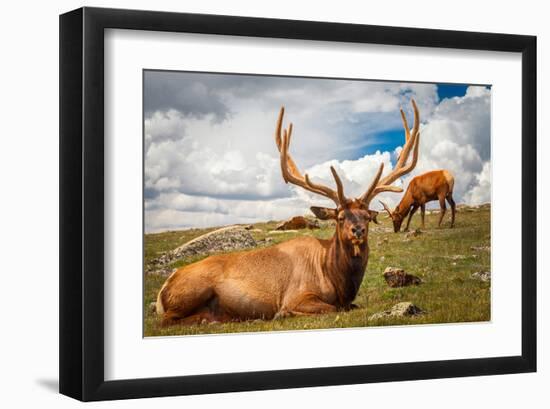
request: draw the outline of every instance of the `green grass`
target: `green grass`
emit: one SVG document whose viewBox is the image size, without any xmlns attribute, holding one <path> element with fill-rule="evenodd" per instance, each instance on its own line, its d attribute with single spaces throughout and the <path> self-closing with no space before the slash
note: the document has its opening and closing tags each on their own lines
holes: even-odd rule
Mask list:
<svg viewBox="0 0 550 409">
<path fill-rule="evenodd" d="M 380 217 L 381 226 L 371 225 L 369 236 L 370 255 L 367 270 L 359 292 L 354 302 L 359 308 L 351 311 L 307 317 L 295 317 L 272 321 L 257 320 L 248 322 L 183 326 L 159 327 L 159 317 L 149 309 L 149 304 L 156 300 L 156 296 L 166 277 L 147 274 L 144 279 L 144 336 L 157 336 L 266 331 L 419 324 L 490 321 L 490 283 L 471 279 L 471 273 L 478 271 L 490 271 L 490 252 L 470 249 L 474 246 L 490 246 L 490 208 L 485 206 L 479 209 L 458 211 L 455 229 L 449 229 L 449 213 L 445 217 L 444 228 L 437 228 L 438 214 L 426 215 L 426 229 L 419 236 L 406 239 L 403 232 L 397 234 L 388 231 L 391 224 L 388 218 Z M 161 254 L 213 229 L 212 228 L 149 234 L 145 236 L 145 265 Z M 324 238 L 332 237 L 334 229 L 330 225 L 317 230 L 302 230 L 296 233 L 268 235 L 277 222 L 257 223 L 254 227 L 263 231 L 252 233 L 257 241 L 271 236 L 270 246 L 303 234 Z M 424 280 L 421 285 L 401 288 L 389 288 L 381 275 L 387 266 L 400 267 Z M 389 309 L 396 303 L 409 300 L 427 313 L 412 317 L 386 318 L 368 322 L 368 317 L 374 313 Z M 179 267 L 200 260 L 205 256 L 197 256 L 177 261 L 170 267 Z M 411 224 L 411 230 L 420 225 L 420 218 L 417 214 Z"/>
</svg>

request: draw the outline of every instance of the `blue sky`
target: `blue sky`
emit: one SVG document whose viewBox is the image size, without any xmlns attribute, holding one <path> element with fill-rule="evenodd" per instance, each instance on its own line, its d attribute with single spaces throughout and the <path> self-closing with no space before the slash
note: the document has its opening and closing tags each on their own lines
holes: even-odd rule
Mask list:
<svg viewBox="0 0 550 409">
<path fill-rule="evenodd" d="M 373 138 L 378 142 L 372 143 L 365 147 L 354 152 L 356 158 L 360 157 L 366 154 L 372 154 L 378 150 L 382 151 L 392 151 L 396 148 L 401 145 L 401 139 L 403 135 L 403 130 L 401 126 L 390 129 L 387 129 L 377 132 L 373 135 L 368 135 L 371 139 Z M 460 97 L 464 97 L 469 85 L 461 84 L 437 83 L 437 94 L 439 101 L 441 101 L 447 98 Z"/>
<path fill-rule="evenodd" d="M 461 97 L 465 95 L 468 85 L 458 84 L 437 84 L 437 93 L 440 100 L 447 98 L 457 97 Z"/>
</svg>

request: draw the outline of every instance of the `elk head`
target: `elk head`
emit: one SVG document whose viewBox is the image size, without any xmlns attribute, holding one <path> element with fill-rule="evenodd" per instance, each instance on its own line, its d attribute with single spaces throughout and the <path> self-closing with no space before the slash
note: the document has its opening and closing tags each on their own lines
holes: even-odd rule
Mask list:
<svg viewBox="0 0 550 409">
<path fill-rule="evenodd" d="M 369 205 L 373 198 L 380 193 L 385 191 L 402 192 L 402 188 L 391 185 L 395 180 L 408 173 L 416 166 L 419 146 L 419 115 L 416 103 L 412 100 L 414 115 L 414 122 L 413 131 L 409 130 L 404 112 L 401 110 L 402 119 L 405 128 L 406 140 L 400 155 L 394 168 L 387 176 L 381 178 L 384 166 L 382 163 L 369 187 L 360 197 L 351 199 L 345 196 L 342 182 L 334 167 L 330 167 L 336 186 L 336 190 L 324 185 L 318 184 L 311 181 L 307 174 L 303 175 L 298 169 L 294 161 L 288 152 L 293 128 L 292 123 L 286 129 L 282 130 L 282 124 L 284 113 L 284 106 L 280 111 L 276 127 L 275 138 L 280 155 L 280 162 L 283 178 L 286 183 L 290 183 L 330 199 L 335 203 L 335 208 L 328 208 L 313 206 L 310 210 L 321 220 L 336 219 L 336 239 L 340 241 L 345 248 L 352 249 L 352 257 L 361 257 L 366 247 L 368 235 L 368 226 L 370 221 L 377 223 L 377 211 L 369 209 Z M 412 150 L 413 156 L 411 163 L 406 164 Z"/>
<path fill-rule="evenodd" d="M 399 232 L 404 218 L 400 212 L 398 206 L 396 207 L 394 211 L 391 211 L 388 205 L 382 201 L 380 199 L 379 201 L 387 212 L 389 216 L 392 220 L 395 233 Z"/>
</svg>

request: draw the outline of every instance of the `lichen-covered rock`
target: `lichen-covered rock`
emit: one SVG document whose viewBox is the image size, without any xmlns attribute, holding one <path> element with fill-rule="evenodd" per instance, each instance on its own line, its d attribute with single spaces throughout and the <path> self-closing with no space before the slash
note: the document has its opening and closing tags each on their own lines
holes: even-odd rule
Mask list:
<svg viewBox="0 0 550 409">
<path fill-rule="evenodd" d="M 176 260 L 186 257 L 197 255 L 212 254 L 220 252 L 241 250 L 256 247 L 257 245 L 249 230 L 242 226 L 229 226 L 208 233 L 198 237 L 188 242 L 173 250 L 166 252 L 149 264 L 146 269 L 147 274 L 164 273 L 169 274 L 172 272 L 164 267 Z"/>
<path fill-rule="evenodd" d="M 490 246 L 471 246 L 471 250 L 478 251 L 490 251 Z"/>
<path fill-rule="evenodd" d="M 491 279 L 491 273 L 490 271 L 487 271 L 483 272 L 475 272 L 471 274 L 471 277 L 478 280 L 485 282 L 489 282 Z"/>
<path fill-rule="evenodd" d="M 384 311 L 376 313 L 372 315 L 367 319 L 370 321 L 375 320 L 383 318 L 394 317 L 400 317 L 415 316 L 420 314 L 424 314 L 425 312 L 415 305 L 410 302 L 402 302 L 395 305 L 389 310 Z"/>
<path fill-rule="evenodd" d="M 392 267 L 387 267 L 384 272 L 383 276 L 388 285 L 393 288 L 396 287 L 402 287 L 412 285 L 417 285 L 421 284 L 422 280 L 418 277 L 411 274 L 406 273 L 403 269 Z"/>
<path fill-rule="evenodd" d="M 423 232 L 419 229 L 415 229 L 415 230 L 407 232 L 406 231 L 405 238 L 411 238 L 416 237 L 422 234 Z"/>
</svg>

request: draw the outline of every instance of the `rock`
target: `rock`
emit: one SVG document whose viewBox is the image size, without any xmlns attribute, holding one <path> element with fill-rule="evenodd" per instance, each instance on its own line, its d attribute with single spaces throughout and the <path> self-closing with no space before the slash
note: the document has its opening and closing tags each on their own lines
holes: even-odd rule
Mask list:
<svg viewBox="0 0 550 409">
<path fill-rule="evenodd" d="M 369 228 L 370 232 L 379 233 L 392 233 L 394 232 L 393 228 L 389 227 L 377 226 L 372 226 L 372 224 Z"/>
<path fill-rule="evenodd" d="M 395 305 L 389 310 L 384 311 L 376 313 L 372 315 L 367 319 L 370 321 L 375 320 L 383 318 L 394 317 L 402 317 L 415 316 L 420 314 L 424 314 L 425 312 L 415 305 L 410 302 L 402 302 Z"/>
<path fill-rule="evenodd" d="M 279 234 L 294 233 L 298 233 L 298 230 L 287 230 L 283 231 L 277 230 L 272 230 L 267 233 L 269 234 Z"/>
<path fill-rule="evenodd" d="M 149 308 L 148 308 L 150 313 L 155 313 L 156 311 L 156 302 L 152 302 L 149 304 Z"/>
<path fill-rule="evenodd" d="M 243 227 L 245 228 L 243 229 L 247 230 L 251 230 L 255 227 L 252 225 L 248 225 Z"/>
<path fill-rule="evenodd" d="M 229 226 L 211 232 L 198 237 L 186 243 L 172 251 L 170 253 L 173 258 L 180 258 L 186 256 L 200 254 L 209 254 L 222 251 L 231 251 L 245 249 L 255 247 L 257 244 L 248 230 L 240 226 Z"/>
<path fill-rule="evenodd" d="M 186 257 L 204 254 L 213 254 L 219 252 L 241 250 L 256 247 L 257 243 L 252 236 L 249 231 L 242 226 L 229 226 L 208 233 L 200 236 L 188 242 L 173 250 L 166 252 L 146 266 L 146 274 L 159 274 L 163 275 L 170 274 L 172 270 L 169 271 L 165 266 L 176 260 Z"/>
<path fill-rule="evenodd" d="M 485 282 L 489 282 L 491 279 L 491 273 L 490 271 L 486 271 L 484 272 L 475 272 L 471 274 L 471 276 L 474 280 L 475 279 Z"/>
<path fill-rule="evenodd" d="M 452 261 L 453 260 L 462 260 L 467 258 L 467 256 L 463 255 L 454 255 L 450 257 Z"/>
<path fill-rule="evenodd" d="M 393 288 L 397 287 L 401 287 L 413 285 L 417 285 L 421 284 L 422 280 L 418 277 L 411 274 L 406 273 L 403 269 L 391 267 L 387 267 L 384 272 L 383 276 L 388 285 Z"/>
<path fill-rule="evenodd" d="M 256 228 L 249 230 L 251 232 L 257 233 L 261 233 L 262 231 L 262 229 Z"/>
<path fill-rule="evenodd" d="M 386 245 L 389 244 L 389 240 L 386 238 L 382 239 L 382 240 L 377 242 L 376 245 L 377 247 L 381 247 Z"/>
<path fill-rule="evenodd" d="M 471 246 L 470 249 L 476 251 L 490 251 L 490 246 Z"/>
<path fill-rule="evenodd" d="M 259 240 L 258 243 L 260 245 L 266 245 L 272 242 L 273 242 L 273 238 L 269 237 L 266 237 L 266 238 Z"/>
<path fill-rule="evenodd" d="M 166 268 L 168 267 L 157 269 L 155 270 L 153 265 L 150 270 L 146 270 L 146 274 L 150 275 L 167 276 L 168 276 L 174 272 L 177 271 L 177 268 Z"/>
<path fill-rule="evenodd" d="M 282 222 L 276 226 L 275 230 L 293 230 L 309 228 L 310 229 L 316 229 L 320 228 L 319 223 L 316 219 L 312 220 L 309 220 L 302 216 L 296 216 Z"/>
<path fill-rule="evenodd" d="M 390 315 L 397 316 L 408 316 L 417 315 L 423 313 L 423 311 L 418 307 L 410 302 L 402 302 L 393 306 L 391 310 L 390 311 Z"/>
<path fill-rule="evenodd" d="M 405 238 L 409 238 L 416 237 L 424 233 L 419 229 L 415 229 L 415 230 L 408 232 L 405 234 Z"/>
</svg>

